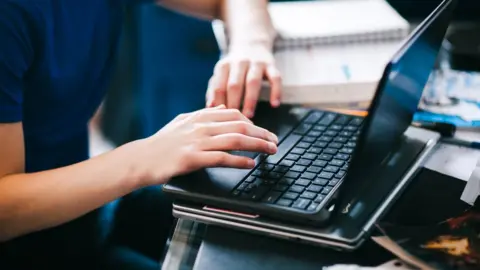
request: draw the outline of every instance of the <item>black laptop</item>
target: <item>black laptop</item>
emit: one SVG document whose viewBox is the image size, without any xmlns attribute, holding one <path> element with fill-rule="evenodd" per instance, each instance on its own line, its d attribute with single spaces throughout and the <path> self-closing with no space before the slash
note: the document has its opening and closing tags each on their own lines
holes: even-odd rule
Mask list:
<svg viewBox="0 0 480 270">
<path fill-rule="evenodd" d="M 361 117 L 325 111 L 286 106 L 274 109 L 261 105 L 254 122 L 276 133 L 280 140 L 278 151 L 274 156 L 240 151 L 235 154 L 255 157 L 258 166 L 251 170 L 224 168 L 211 168 L 183 177 L 179 177 L 164 185 L 164 191 L 172 195 L 175 199 L 197 203 L 226 212 L 231 211 L 247 216 L 260 216 L 276 220 L 292 222 L 308 225 L 322 226 L 327 224 L 334 212 L 349 212 L 352 201 L 360 191 L 376 188 L 371 180 L 377 178 L 400 157 L 396 154 L 403 145 L 405 131 L 409 128 L 422 96 L 422 92 L 433 69 L 453 13 L 457 0 L 445 0 L 417 27 L 399 48 L 386 67 L 366 117 Z M 387 194 L 390 190 L 380 191 Z"/>
</svg>

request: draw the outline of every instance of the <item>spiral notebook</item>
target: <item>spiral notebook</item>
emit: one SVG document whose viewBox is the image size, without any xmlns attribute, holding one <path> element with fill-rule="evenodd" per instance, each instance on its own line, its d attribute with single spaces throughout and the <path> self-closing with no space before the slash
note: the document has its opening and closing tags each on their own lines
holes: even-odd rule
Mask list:
<svg viewBox="0 0 480 270">
<path fill-rule="evenodd" d="M 276 63 L 282 74 L 283 90 L 282 103 L 315 103 L 320 104 L 368 102 L 372 97 L 385 66 L 395 51 L 399 43 L 409 34 L 410 28 L 409 23 L 401 16 L 384 0 L 320 0 L 312 1 L 275 2 L 269 4 L 269 13 L 277 35 L 274 45 Z M 212 25 L 217 41 L 222 52 L 228 52 L 228 32 L 221 21 L 215 21 Z M 260 98 L 268 100 L 269 89 L 266 81 Z"/>
</svg>

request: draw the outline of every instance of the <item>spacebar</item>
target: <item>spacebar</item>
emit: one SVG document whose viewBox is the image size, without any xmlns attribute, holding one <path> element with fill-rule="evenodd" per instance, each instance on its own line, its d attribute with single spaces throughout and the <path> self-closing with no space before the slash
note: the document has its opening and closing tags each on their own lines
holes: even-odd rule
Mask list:
<svg viewBox="0 0 480 270">
<path fill-rule="evenodd" d="M 277 154 L 268 156 L 265 160 L 265 162 L 272 164 L 277 164 L 288 152 L 293 146 L 297 144 L 297 142 L 303 137 L 299 135 L 290 134 L 285 140 L 281 142 L 277 149 Z"/>
</svg>

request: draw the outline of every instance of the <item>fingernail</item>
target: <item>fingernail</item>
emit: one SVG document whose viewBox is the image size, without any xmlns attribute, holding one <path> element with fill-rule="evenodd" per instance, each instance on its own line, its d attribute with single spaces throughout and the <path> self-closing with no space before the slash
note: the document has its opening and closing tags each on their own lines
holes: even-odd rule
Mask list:
<svg viewBox="0 0 480 270">
<path fill-rule="evenodd" d="M 268 143 L 268 148 L 269 152 L 273 154 L 276 153 L 277 149 L 276 145 L 272 143 Z"/>
<path fill-rule="evenodd" d="M 248 167 L 251 168 L 255 167 L 255 161 L 251 159 L 250 159 L 247 164 Z"/>
<path fill-rule="evenodd" d="M 276 144 L 278 144 L 278 138 L 275 134 L 271 133 L 268 135 L 268 140 L 275 143 Z"/>
<path fill-rule="evenodd" d="M 280 101 L 279 100 L 276 100 L 272 101 L 272 106 L 274 107 L 278 107 L 280 105 Z"/>
<path fill-rule="evenodd" d="M 225 108 L 227 107 L 223 104 L 216 106 L 216 108 Z"/>
<path fill-rule="evenodd" d="M 245 116 L 248 118 L 252 118 L 253 116 L 253 112 L 251 111 L 245 111 Z"/>
</svg>

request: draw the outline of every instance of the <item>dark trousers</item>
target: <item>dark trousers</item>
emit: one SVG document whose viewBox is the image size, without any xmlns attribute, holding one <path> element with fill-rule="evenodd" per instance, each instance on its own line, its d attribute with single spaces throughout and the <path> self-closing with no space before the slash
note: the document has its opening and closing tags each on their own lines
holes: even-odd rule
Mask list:
<svg viewBox="0 0 480 270">
<path fill-rule="evenodd" d="M 66 224 L 51 229 L 21 237 L 6 244 L 0 251 L 0 269 L 10 270 L 23 269 L 37 269 L 41 268 L 54 269 L 160 269 L 160 261 L 163 255 L 166 243 L 172 229 L 173 219 L 171 212 L 171 203 L 162 193 L 160 187 L 149 187 L 137 191 L 110 203 L 84 216 Z"/>
</svg>

